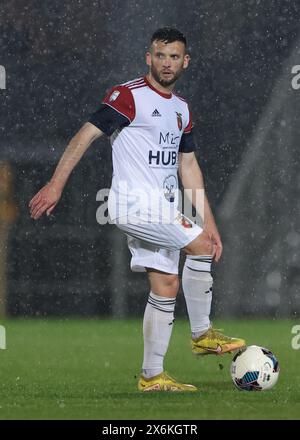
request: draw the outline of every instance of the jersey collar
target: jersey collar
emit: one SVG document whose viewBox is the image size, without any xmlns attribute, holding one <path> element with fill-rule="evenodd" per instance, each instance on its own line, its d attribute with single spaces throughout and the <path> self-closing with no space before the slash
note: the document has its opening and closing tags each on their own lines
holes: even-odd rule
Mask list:
<svg viewBox="0 0 300 440">
<path fill-rule="evenodd" d="M 170 93 L 165 93 L 160 91 L 152 85 L 149 81 L 145 75 L 144 78 L 144 79 L 149 88 L 150 88 L 161 96 L 167 99 L 173 98 L 172 97 L 172 93 L 168 94 Z"/>
</svg>

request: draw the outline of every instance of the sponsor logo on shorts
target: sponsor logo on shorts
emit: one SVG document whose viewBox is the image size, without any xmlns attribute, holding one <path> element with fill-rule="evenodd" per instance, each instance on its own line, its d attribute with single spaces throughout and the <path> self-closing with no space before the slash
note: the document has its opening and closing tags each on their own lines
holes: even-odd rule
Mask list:
<svg viewBox="0 0 300 440">
<path fill-rule="evenodd" d="M 185 228 L 192 228 L 193 226 L 193 224 L 188 220 L 184 218 L 182 218 L 181 221 L 182 226 Z"/>
</svg>

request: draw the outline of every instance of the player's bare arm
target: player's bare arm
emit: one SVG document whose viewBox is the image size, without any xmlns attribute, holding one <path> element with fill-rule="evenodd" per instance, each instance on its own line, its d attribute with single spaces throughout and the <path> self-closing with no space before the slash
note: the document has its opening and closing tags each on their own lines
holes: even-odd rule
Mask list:
<svg viewBox="0 0 300 440">
<path fill-rule="evenodd" d="M 203 176 L 194 152 L 189 153 L 179 153 L 179 165 L 178 172 L 184 189 L 192 189 L 192 196 L 191 201 L 200 216 L 202 216 L 201 211 L 196 202 L 196 190 L 200 189 L 204 190 L 204 216 L 203 220 L 204 224 L 204 230 L 209 234 L 214 246 L 214 254 L 215 261 L 219 261 L 222 253 L 222 244 L 219 232 L 218 231 L 213 214 L 208 201 L 205 191 Z"/>
<path fill-rule="evenodd" d="M 92 124 L 87 121 L 71 140 L 61 158 L 51 179 L 32 199 L 29 204 L 31 217 L 36 220 L 46 212 L 49 216 L 60 199 L 63 189 L 72 171 L 80 160 L 92 142 L 98 138 L 103 134 L 102 131 Z"/>
</svg>

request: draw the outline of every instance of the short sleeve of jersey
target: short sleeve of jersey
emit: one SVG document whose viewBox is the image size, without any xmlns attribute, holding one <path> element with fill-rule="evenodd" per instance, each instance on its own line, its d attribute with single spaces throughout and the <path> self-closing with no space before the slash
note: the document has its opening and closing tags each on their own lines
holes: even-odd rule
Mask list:
<svg viewBox="0 0 300 440">
<path fill-rule="evenodd" d="M 179 152 L 186 153 L 192 152 L 196 149 L 193 136 L 193 127 L 192 116 L 190 110 L 189 111 L 189 120 L 188 124 L 185 128 L 181 138 L 181 141 L 179 147 Z"/>
<path fill-rule="evenodd" d="M 134 99 L 130 89 L 124 86 L 116 86 L 110 90 L 103 100 L 96 112 L 91 115 L 88 121 L 105 133 L 106 135 L 111 136 L 116 129 L 128 126 L 132 122 L 135 117 L 135 108 Z"/>
</svg>

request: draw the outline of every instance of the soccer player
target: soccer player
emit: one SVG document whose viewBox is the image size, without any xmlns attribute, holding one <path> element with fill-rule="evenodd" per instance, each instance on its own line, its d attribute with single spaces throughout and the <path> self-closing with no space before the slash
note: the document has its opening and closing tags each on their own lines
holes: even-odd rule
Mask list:
<svg viewBox="0 0 300 440">
<path fill-rule="evenodd" d="M 173 92 L 174 85 L 189 64 L 190 57 L 186 52 L 186 37 L 175 28 L 164 28 L 156 31 L 152 36 L 150 48 L 146 55 L 146 62 L 150 69 L 147 75 L 114 87 L 107 94 L 97 110 L 70 141 L 50 181 L 32 199 L 29 205 L 32 218 L 37 219 L 44 213 L 50 214 L 60 199 L 62 191 L 71 172 L 91 143 L 104 133 L 110 137 L 113 157 L 113 175 L 108 204 L 110 217 L 119 228 L 127 235 L 129 248 L 132 254 L 131 267 L 133 271 L 146 271 L 151 286 L 143 321 L 144 355 L 141 375 L 137 387 L 142 391 L 197 391 L 195 386 L 181 383 L 165 373 L 163 363 L 173 328 L 175 302 L 179 287 L 178 267 L 180 250 L 184 250 L 186 257 L 182 277 L 182 282 L 191 328 L 192 351 L 197 355 L 222 354 L 243 347 L 246 342 L 242 339 L 229 337 L 212 328 L 209 317 L 212 297 L 212 286 L 211 265 L 213 260 L 218 262 L 222 253 L 221 239 L 204 190 L 203 178 L 194 152 L 196 148 L 193 140 L 191 115 L 187 102 Z M 203 228 L 191 221 L 178 210 L 178 175 L 184 188 L 190 190 L 192 203 L 200 214 L 202 208 L 197 205 L 197 191 L 204 193 Z"/>
</svg>

